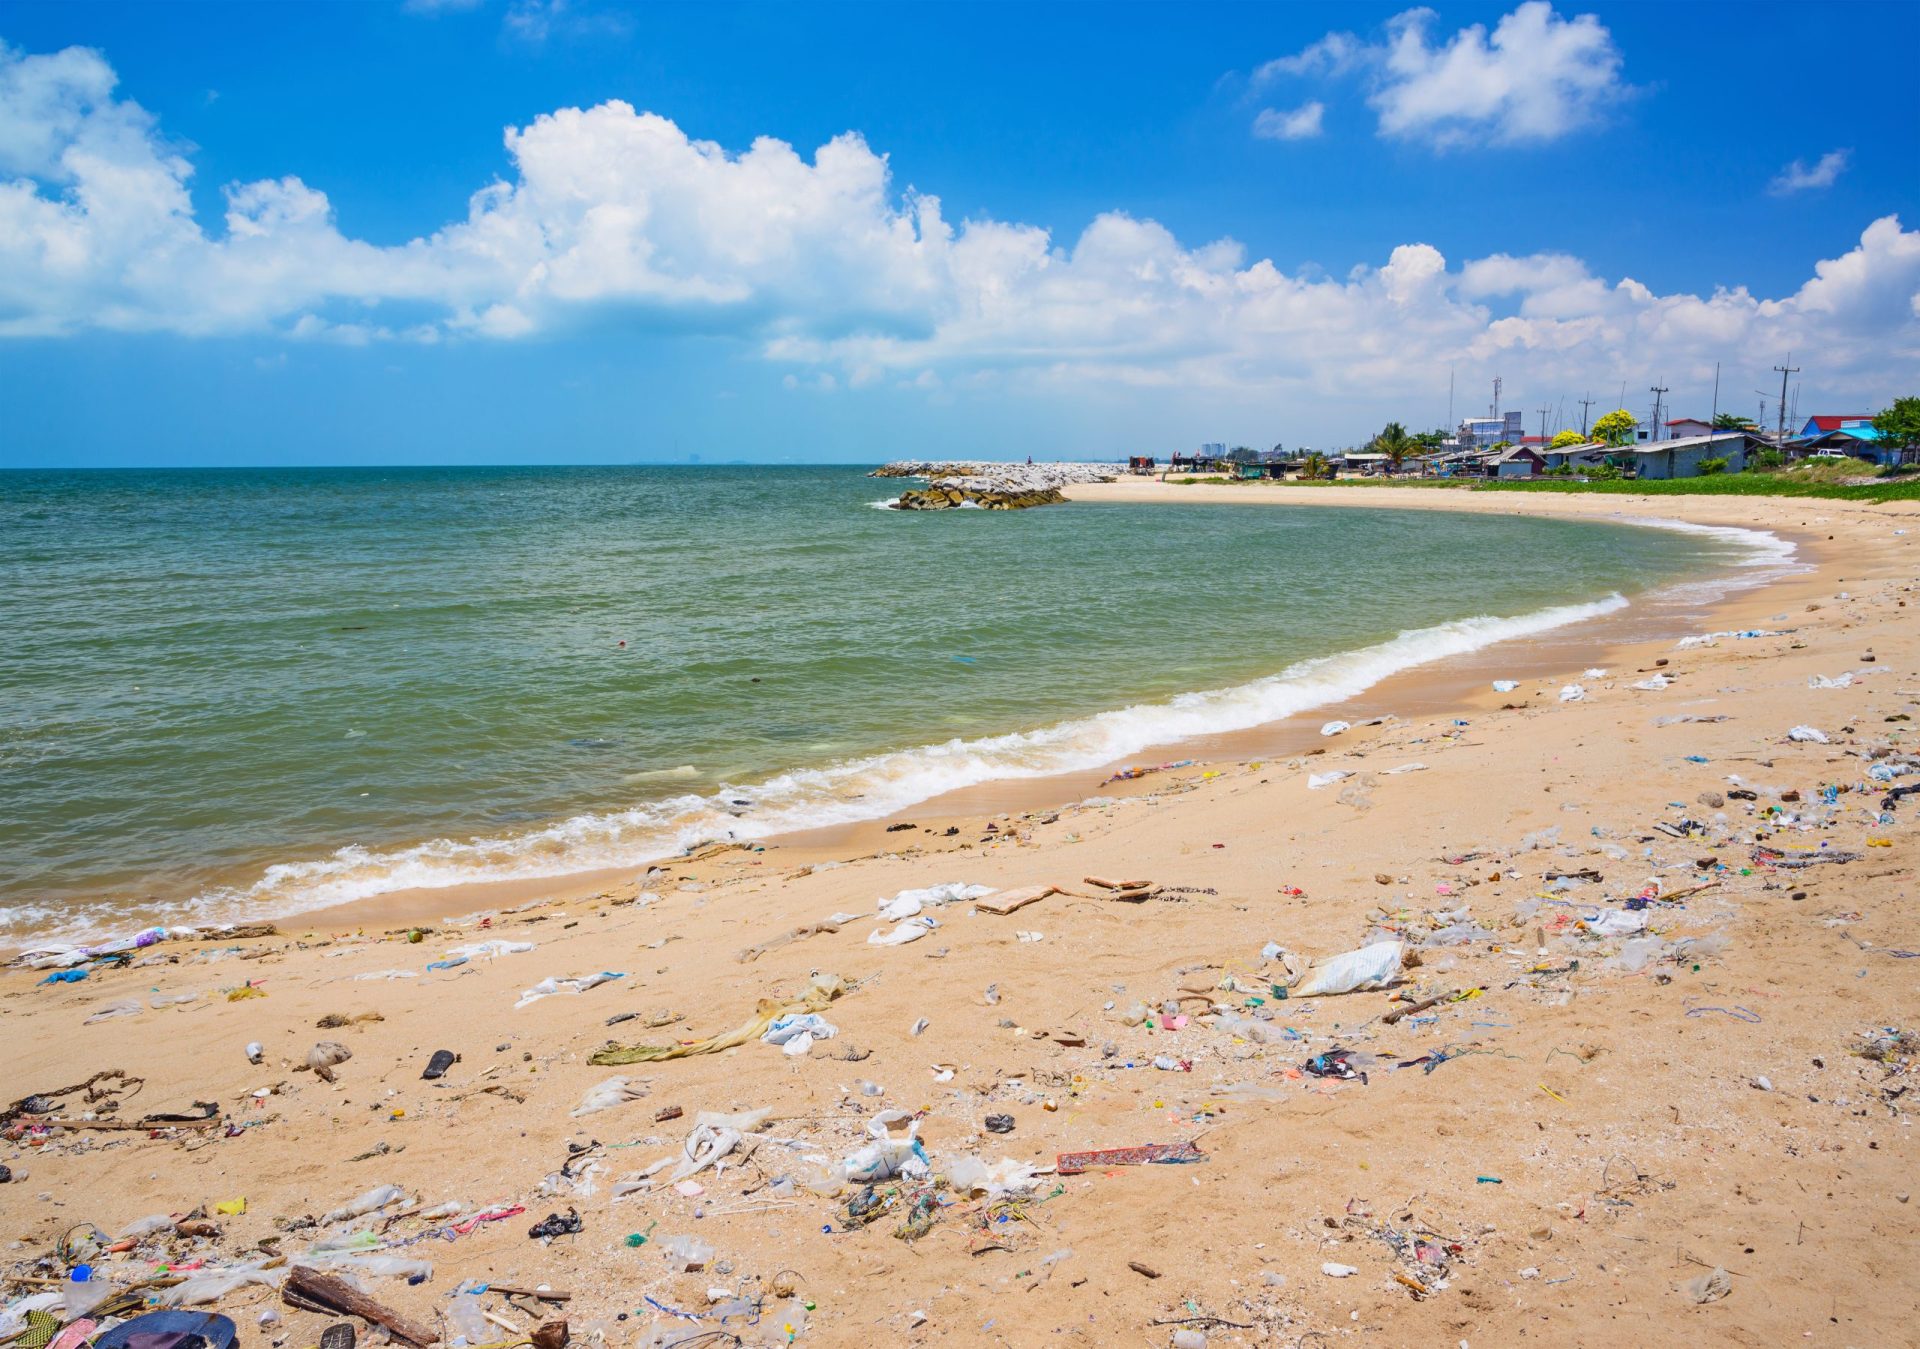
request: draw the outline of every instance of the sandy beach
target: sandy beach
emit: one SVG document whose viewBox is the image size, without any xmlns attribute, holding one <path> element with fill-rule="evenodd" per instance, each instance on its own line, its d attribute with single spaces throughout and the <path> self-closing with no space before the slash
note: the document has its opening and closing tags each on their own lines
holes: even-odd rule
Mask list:
<svg viewBox="0 0 1920 1349">
<path fill-rule="evenodd" d="M 1920 509 L 1814 500 L 1175 486 L 1144 480 L 1069 487 L 1069 498 L 1656 518 L 1769 530 L 1795 543 L 1802 570 L 1703 608 L 1690 632 L 1651 632 L 1642 613 L 1421 668 L 1293 723 L 1166 748 L 1191 764 L 1112 783 L 1104 773 L 971 789 L 897 818 L 565 881 L 394 895 L 219 943 L 163 942 L 69 986 L 17 968 L 0 975 L 6 1226 L 10 1301 L 55 1289 L 54 1245 L 90 1223 L 111 1243 L 143 1218 L 207 1212 L 211 1227 L 166 1225 L 91 1263 L 119 1285 L 252 1264 L 255 1279 L 210 1301 L 252 1344 L 308 1347 L 333 1319 L 286 1305 L 276 1284 L 317 1246 L 416 1331 L 454 1342 L 456 1290 L 481 1284 L 488 1342 L 519 1344 L 540 1320 L 564 1315 L 575 1343 L 649 1344 L 1378 1345 L 1913 1344 L 1915 1212 L 1913 826 L 1920 800 L 1896 801 L 1920 700 L 1920 637 L 1912 614 Z M 1298 997 L 1316 961 L 1395 942 L 1400 965 L 1374 988 Z M 766 1012 L 814 1011 L 835 1029 L 799 1054 L 760 1040 Z M 868 1185 L 846 1178 L 884 1110 L 905 1112 L 872 1152 L 906 1169 Z M 19 1106 L 112 1069 L 141 1080 L 106 1093 Z M 107 1127 L 206 1104 L 203 1126 Z M 1185 1161 L 1068 1158 L 1158 1144 Z M 401 1192 L 365 1215 L 321 1220 L 384 1185 Z M 1060 888 L 1002 916 L 995 897 L 1031 886 Z M 582 1114 L 583 1098 L 617 1076 L 619 1104 Z M 529 1000 L 545 979 L 620 976 Z M 540 1240 L 529 1229 L 572 1212 L 580 1230 Z M 322 1042 L 351 1051 L 320 1075 L 306 1065 Z M 1148 883 L 1125 900 L 1087 878 Z M 421 1078 L 436 1050 L 459 1056 L 441 1077 Z M 499 1292 L 547 1286 L 566 1302 Z"/>
</svg>

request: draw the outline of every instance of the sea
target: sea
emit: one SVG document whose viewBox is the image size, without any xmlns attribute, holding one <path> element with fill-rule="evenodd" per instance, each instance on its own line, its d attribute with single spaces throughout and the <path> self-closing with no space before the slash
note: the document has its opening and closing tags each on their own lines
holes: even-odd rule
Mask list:
<svg viewBox="0 0 1920 1349">
<path fill-rule="evenodd" d="M 397 890 L 638 866 L 710 837 L 754 838 L 893 814 L 956 788 L 1121 764 L 1151 748 L 1309 714 L 1401 671 L 1512 638 L 1570 628 L 1673 589 L 1781 559 L 1783 544 L 1751 532 L 1377 509 L 1075 503 L 1021 512 L 885 510 L 900 484 L 857 468 L 647 466 L 20 472 L 0 473 L 0 945 L 114 935 L 137 923 L 185 924 L 279 918 Z"/>
</svg>

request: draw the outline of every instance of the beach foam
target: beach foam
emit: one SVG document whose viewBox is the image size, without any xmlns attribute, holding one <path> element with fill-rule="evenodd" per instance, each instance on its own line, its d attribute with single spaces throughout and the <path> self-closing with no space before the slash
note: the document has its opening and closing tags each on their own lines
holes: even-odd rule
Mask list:
<svg viewBox="0 0 1920 1349">
<path fill-rule="evenodd" d="M 462 840 L 442 838 L 395 850 L 348 846 L 325 858 L 273 865 L 251 887 L 210 890 L 168 908 L 172 916 L 200 921 L 280 917 L 399 890 L 442 888 L 488 881 L 556 877 L 605 868 L 637 866 L 709 839 L 755 840 L 804 829 L 881 818 L 954 790 L 998 780 L 1029 779 L 1098 767 L 1174 741 L 1252 728 L 1346 699 L 1403 670 L 1617 612 L 1629 603 L 1618 593 L 1596 602 L 1558 606 L 1514 617 L 1478 616 L 1418 629 L 1355 651 L 1307 660 L 1262 679 L 996 736 L 957 739 L 781 774 L 754 784 L 726 784 L 710 795 L 687 794 L 618 811 L 584 813 L 528 831 Z M 741 797 L 755 802 L 748 811 L 726 804 Z"/>
</svg>

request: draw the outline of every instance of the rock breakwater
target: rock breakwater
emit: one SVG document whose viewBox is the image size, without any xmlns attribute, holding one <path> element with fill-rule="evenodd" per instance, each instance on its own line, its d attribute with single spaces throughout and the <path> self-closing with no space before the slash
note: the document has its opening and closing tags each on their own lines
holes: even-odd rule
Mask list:
<svg viewBox="0 0 1920 1349">
<path fill-rule="evenodd" d="M 966 508 L 1001 510 L 1023 509 L 1064 502 L 1065 498 L 1059 488 L 1051 487 L 1028 491 L 1001 490 L 957 485 L 952 482 L 941 482 L 924 489 L 914 489 L 903 492 L 892 504 L 895 510 L 932 510 Z"/>
<path fill-rule="evenodd" d="M 928 488 L 907 490 L 893 504 L 896 509 L 919 510 L 966 508 L 1019 509 L 1064 502 L 1061 489 L 1070 484 L 1113 481 L 1119 470 L 1111 465 L 1080 463 L 1025 464 L 984 461 L 894 461 L 874 471 L 873 477 L 927 478 Z"/>
</svg>

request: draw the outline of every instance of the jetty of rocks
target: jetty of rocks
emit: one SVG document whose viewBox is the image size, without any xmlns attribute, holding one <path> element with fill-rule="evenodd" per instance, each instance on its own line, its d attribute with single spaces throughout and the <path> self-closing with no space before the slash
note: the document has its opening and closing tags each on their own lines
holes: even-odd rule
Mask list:
<svg viewBox="0 0 1920 1349">
<path fill-rule="evenodd" d="M 1061 489 L 1069 484 L 1112 481 L 1119 475 L 1117 466 L 1081 463 L 1024 464 L 983 461 L 934 462 L 928 461 L 895 461 L 875 470 L 872 476 L 924 478 L 930 483 L 926 488 L 905 490 L 892 506 L 904 510 L 929 510 L 967 508 L 1010 510 L 1060 503 L 1066 500 Z"/>
</svg>

